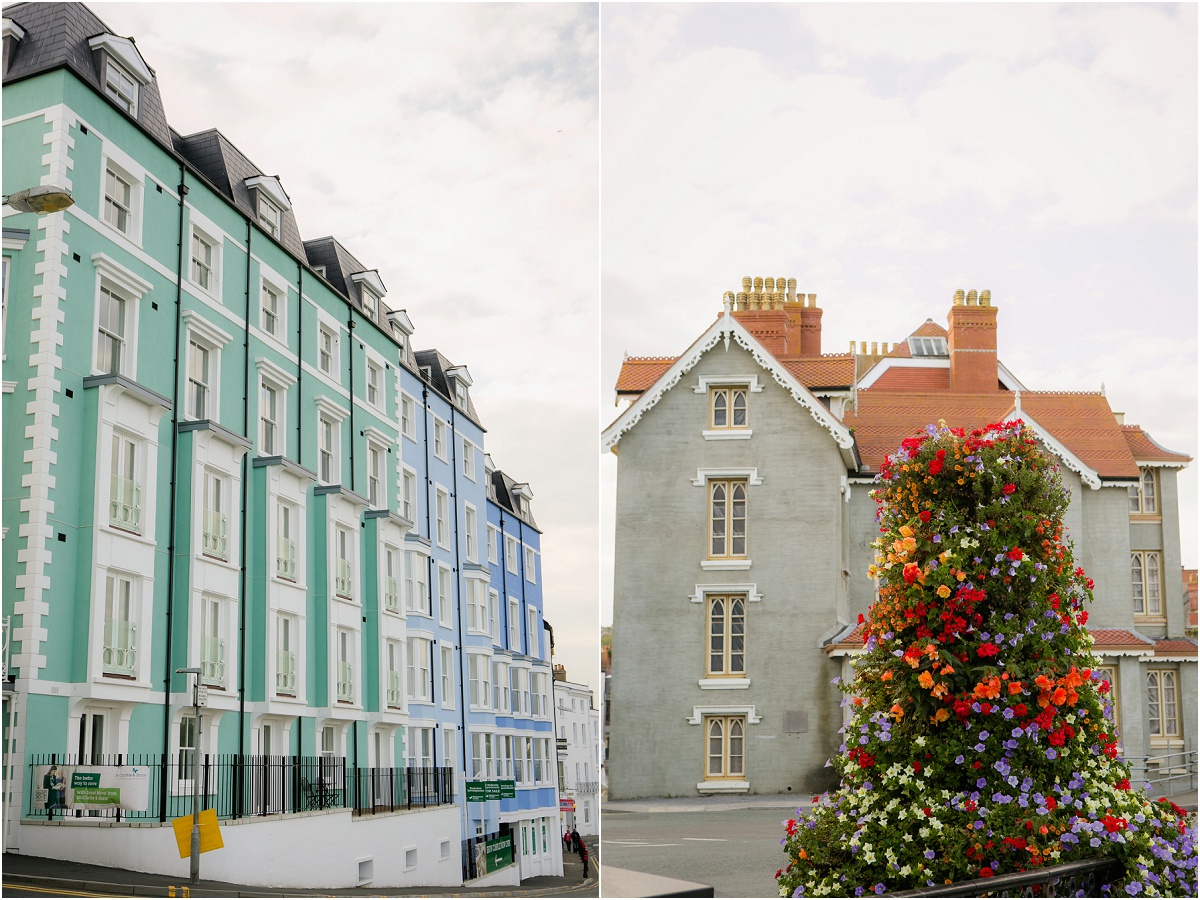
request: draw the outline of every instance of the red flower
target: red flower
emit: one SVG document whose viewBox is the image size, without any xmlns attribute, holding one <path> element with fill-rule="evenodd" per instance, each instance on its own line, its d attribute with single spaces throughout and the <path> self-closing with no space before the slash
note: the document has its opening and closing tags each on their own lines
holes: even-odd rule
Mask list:
<svg viewBox="0 0 1200 900">
<path fill-rule="evenodd" d="M 979 647 L 977 652 L 980 657 L 989 657 L 998 655 L 1000 650 L 994 643 L 988 642 L 983 644 Z"/>
<path fill-rule="evenodd" d="M 1004 486 L 1003 490 L 1003 494 L 1007 496 L 1015 492 L 1016 489 L 1014 484 L 1010 483 Z"/>
<path fill-rule="evenodd" d="M 980 871 L 980 876 L 985 878 L 992 877 L 994 874 L 993 870 L 989 867 L 984 866 Z"/>
<path fill-rule="evenodd" d="M 905 564 L 903 571 L 903 576 L 907 584 L 913 584 L 919 576 L 920 572 L 920 567 L 915 563 L 910 563 Z"/>
<path fill-rule="evenodd" d="M 931 519 L 931 512 L 928 510 L 924 510 L 919 513 L 919 519 L 924 523 L 928 523 Z"/>
<path fill-rule="evenodd" d="M 1125 778 L 1117 782 L 1115 786 L 1117 789 L 1124 790 L 1130 790 L 1130 784 L 1129 779 Z"/>
<path fill-rule="evenodd" d="M 938 459 L 934 459 L 929 463 L 928 472 L 931 475 L 937 475 L 943 469 L 943 465 L 942 461 Z"/>
<path fill-rule="evenodd" d="M 926 817 L 930 817 L 932 814 L 931 807 L 924 807 L 922 811 Z"/>
<path fill-rule="evenodd" d="M 980 769 L 982 764 L 979 760 L 975 760 L 972 764 L 971 768 L 976 770 Z"/>
<path fill-rule="evenodd" d="M 1019 548 L 1013 548 L 1008 552 L 1007 557 L 1009 560 L 1016 561 L 1021 561 L 1024 557 L 1024 552 Z"/>
</svg>

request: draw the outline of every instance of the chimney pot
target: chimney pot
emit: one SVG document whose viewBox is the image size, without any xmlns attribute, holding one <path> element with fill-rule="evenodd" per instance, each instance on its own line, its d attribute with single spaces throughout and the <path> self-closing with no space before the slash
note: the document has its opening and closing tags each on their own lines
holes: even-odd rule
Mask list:
<svg viewBox="0 0 1200 900">
<path fill-rule="evenodd" d="M 975 289 L 971 289 L 967 295 L 967 305 L 978 305 L 978 294 Z"/>
<path fill-rule="evenodd" d="M 740 292 L 736 295 L 737 303 L 737 308 L 742 311 L 746 310 L 748 308 L 747 303 L 747 292 Z"/>
<path fill-rule="evenodd" d="M 775 281 L 773 277 L 766 277 L 764 287 L 766 292 L 770 293 L 774 293 L 775 287 Z"/>
<path fill-rule="evenodd" d="M 860 355 L 866 355 L 867 351 L 867 343 L 863 340 L 860 344 Z"/>
<path fill-rule="evenodd" d="M 763 277 L 755 277 L 753 281 L 753 287 L 754 291 L 760 293 L 763 289 Z"/>
<path fill-rule="evenodd" d="M 849 343 L 849 352 L 854 355 L 856 351 L 856 343 L 853 339 Z"/>
<path fill-rule="evenodd" d="M 809 293 L 807 296 L 808 300 L 808 305 L 811 307 L 816 307 L 817 294 L 813 293 Z"/>
<path fill-rule="evenodd" d="M 953 302 L 955 306 L 959 306 L 963 305 L 964 301 L 964 291 L 961 289 L 957 289 L 954 294 Z"/>
<path fill-rule="evenodd" d="M 747 276 L 742 278 L 742 288 L 743 292 L 749 293 L 751 289 L 751 278 Z"/>
<path fill-rule="evenodd" d="M 878 346 L 877 342 L 871 342 L 871 355 L 874 356 L 878 355 Z"/>
<path fill-rule="evenodd" d="M 991 294 L 990 290 L 985 290 L 980 293 L 979 298 L 980 305 L 986 307 L 991 307 Z"/>
</svg>

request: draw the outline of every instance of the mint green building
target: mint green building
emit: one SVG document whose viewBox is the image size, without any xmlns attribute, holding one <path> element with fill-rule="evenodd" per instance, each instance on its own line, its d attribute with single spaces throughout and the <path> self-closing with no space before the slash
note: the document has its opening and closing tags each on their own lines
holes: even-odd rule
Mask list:
<svg viewBox="0 0 1200 900">
<path fill-rule="evenodd" d="M 303 240 L 286 189 L 215 129 L 183 137 L 169 126 L 155 76 L 136 46 L 78 3 L 20 3 L 4 9 L 3 538 L 5 851 L 183 873 L 169 820 L 192 813 L 193 789 L 220 819 L 225 848 L 203 856 L 204 877 L 263 885 L 317 887 L 514 883 L 533 874 L 561 874 L 557 797 L 550 755 L 553 710 L 536 692 L 550 681 L 550 640 L 542 613 L 539 534 L 524 493 L 490 463 L 467 368 L 411 345 L 415 327 L 406 310 L 390 309 L 382 277 L 331 237 Z M 120 805 L 75 799 L 72 776 L 84 770 L 122 781 Z M 59 211 L 27 212 L 8 196 L 39 185 L 66 189 L 74 204 Z M 481 553 L 518 541 L 522 576 L 485 564 Z M 501 781 L 484 802 L 467 802 L 467 783 Z M 536 698 L 515 711 L 508 692 Z M 514 863 L 494 869 L 507 843 Z M 199 722 L 192 690 L 203 690 Z"/>
</svg>

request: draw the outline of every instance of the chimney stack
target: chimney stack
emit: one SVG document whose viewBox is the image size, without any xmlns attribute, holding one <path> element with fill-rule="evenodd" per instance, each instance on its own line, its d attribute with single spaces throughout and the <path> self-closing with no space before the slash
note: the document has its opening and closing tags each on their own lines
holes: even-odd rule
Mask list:
<svg viewBox="0 0 1200 900">
<path fill-rule="evenodd" d="M 953 304 L 948 317 L 950 360 L 951 364 L 950 381 L 951 390 L 956 392 L 989 393 L 998 391 L 997 326 L 997 311 L 991 304 L 991 295 L 989 290 L 978 293 L 973 289 L 966 293 L 960 289 L 954 292 Z"/>
</svg>

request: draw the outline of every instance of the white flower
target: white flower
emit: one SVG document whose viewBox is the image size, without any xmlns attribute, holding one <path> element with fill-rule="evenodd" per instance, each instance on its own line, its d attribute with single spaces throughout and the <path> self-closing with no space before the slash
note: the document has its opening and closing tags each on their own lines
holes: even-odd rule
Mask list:
<svg viewBox="0 0 1200 900">
<path fill-rule="evenodd" d="M 914 742 L 917 746 L 925 746 L 926 741 L 924 736 L 918 736 Z"/>
</svg>

